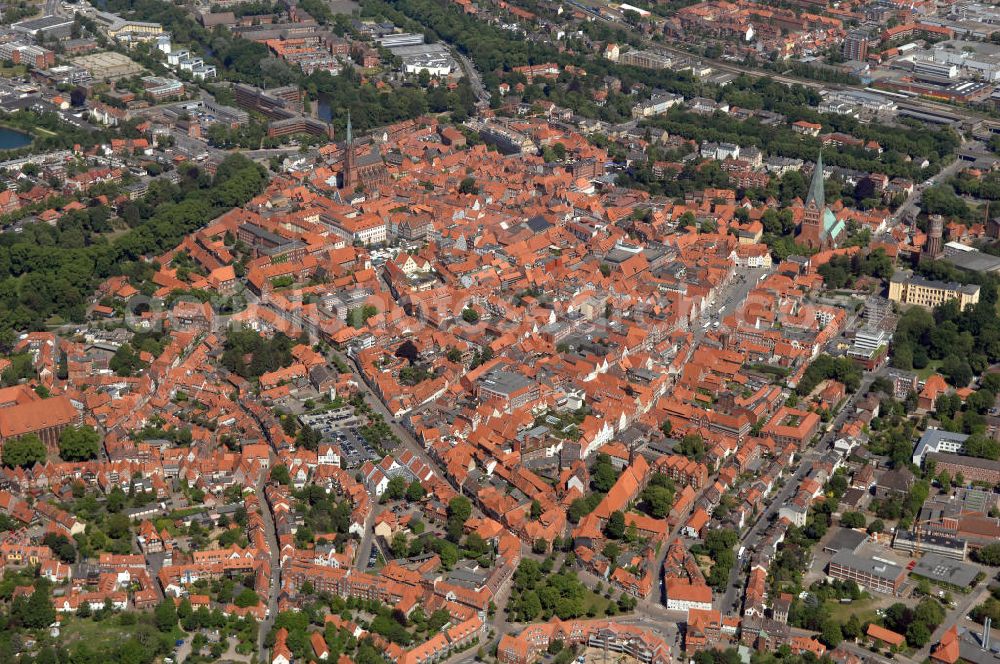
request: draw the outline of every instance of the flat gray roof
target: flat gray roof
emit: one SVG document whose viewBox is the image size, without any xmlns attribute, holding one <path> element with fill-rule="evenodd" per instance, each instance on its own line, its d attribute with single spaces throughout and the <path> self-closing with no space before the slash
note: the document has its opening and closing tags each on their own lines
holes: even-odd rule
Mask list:
<svg viewBox="0 0 1000 664">
<path fill-rule="evenodd" d="M 11 27 L 15 29 L 19 29 L 27 31 L 42 30 L 58 26 L 66 25 L 70 25 L 74 22 L 73 18 L 64 17 L 55 15 L 47 15 L 41 17 L 26 19 L 13 24 Z"/>
<path fill-rule="evenodd" d="M 934 553 L 926 553 L 919 560 L 912 573 L 926 578 L 962 588 L 970 587 L 979 572 L 978 568 Z"/>
<path fill-rule="evenodd" d="M 977 250 L 967 251 L 954 250 L 950 251 L 946 248 L 942 260 L 952 264 L 961 269 L 974 272 L 985 272 L 990 273 L 1000 271 L 1000 258 Z"/>
<path fill-rule="evenodd" d="M 861 532 L 852 529 L 839 527 L 837 531 L 824 546 L 824 550 L 840 553 L 842 551 L 856 552 L 862 543 L 867 539 L 867 535 Z"/>
<path fill-rule="evenodd" d="M 481 385 L 495 392 L 507 394 L 511 394 L 531 385 L 532 381 L 520 374 L 507 371 L 494 371 L 489 374 L 482 380 Z"/>
<path fill-rule="evenodd" d="M 849 551 L 841 550 L 831 560 L 831 564 L 836 564 L 853 569 L 890 582 L 895 582 L 905 571 L 901 566 L 868 557 L 863 557 Z"/>
</svg>

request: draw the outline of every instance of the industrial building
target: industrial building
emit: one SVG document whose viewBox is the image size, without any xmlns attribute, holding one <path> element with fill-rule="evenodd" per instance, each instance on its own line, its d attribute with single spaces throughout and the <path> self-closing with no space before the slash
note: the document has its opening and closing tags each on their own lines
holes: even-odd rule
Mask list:
<svg viewBox="0 0 1000 664">
<path fill-rule="evenodd" d="M 73 18 L 53 15 L 49 15 L 41 17 L 23 20 L 15 23 L 10 26 L 13 30 L 39 40 L 50 38 L 62 39 L 70 37 L 74 20 Z"/>
<path fill-rule="evenodd" d="M 956 242 L 948 242 L 944 246 L 941 260 L 967 272 L 973 272 L 996 273 L 1000 272 L 1000 258 Z"/>
<path fill-rule="evenodd" d="M 898 530 L 892 544 L 893 548 L 907 553 L 911 555 L 919 553 L 956 560 L 965 560 L 968 548 L 967 540 L 936 534 L 924 533 L 917 535 L 907 531 Z"/>
<path fill-rule="evenodd" d="M 853 580 L 860 586 L 873 591 L 888 594 L 896 594 L 900 589 L 906 577 L 906 570 L 893 563 L 867 555 L 862 556 L 843 549 L 832 558 L 828 566 L 828 573 L 832 578 L 844 580 Z"/>
<path fill-rule="evenodd" d="M 418 74 L 425 69 L 431 76 L 442 77 L 447 76 L 460 69 L 446 45 L 440 43 L 422 44 L 402 45 L 389 47 L 390 51 L 402 60 L 402 69 L 405 74 Z"/>
<path fill-rule="evenodd" d="M 910 574 L 928 579 L 933 582 L 961 589 L 971 588 L 975 579 L 980 572 L 978 568 L 935 553 L 925 553 Z"/>
</svg>

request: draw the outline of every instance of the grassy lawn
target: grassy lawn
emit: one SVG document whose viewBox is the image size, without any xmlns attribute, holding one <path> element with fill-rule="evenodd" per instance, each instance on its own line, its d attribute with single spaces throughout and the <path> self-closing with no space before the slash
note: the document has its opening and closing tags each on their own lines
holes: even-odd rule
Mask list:
<svg viewBox="0 0 1000 664">
<path fill-rule="evenodd" d="M 862 623 L 875 621 L 878 618 L 875 612 L 878 607 L 876 601 L 870 598 L 856 600 L 849 604 L 842 604 L 837 601 L 828 601 L 831 618 L 841 624 L 847 621 L 851 615 L 856 615 Z"/>
<path fill-rule="evenodd" d="M 917 371 L 920 380 L 926 380 L 930 375 L 934 373 L 940 368 L 942 361 L 940 360 L 931 360 L 927 366 L 923 369 Z"/>
<path fill-rule="evenodd" d="M 605 615 L 606 608 L 611 601 L 606 599 L 603 596 L 589 590 L 584 599 L 585 612 L 589 615 L 591 609 L 593 609 L 596 616 L 600 617 Z"/>
<path fill-rule="evenodd" d="M 5 65 L 0 65 L 0 76 L 9 77 L 16 77 L 25 75 L 29 69 L 24 65 L 12 65 L 9 66 Z"/>
<path fill-rule="evenodd" d="M 68 645 L 78 641 L 86 641 L 92 645 L 103 645 L 109 648 L 126 640 L 135 633 L 138 625 L 130 625 L 126 626 L 118 625 L 114 619 L 110 617 L 100 622 L 96 622 L 89 618 L 84 619 L 73 617 L 64 617 L 60 637 L 63 644 Z"/>
</svg>

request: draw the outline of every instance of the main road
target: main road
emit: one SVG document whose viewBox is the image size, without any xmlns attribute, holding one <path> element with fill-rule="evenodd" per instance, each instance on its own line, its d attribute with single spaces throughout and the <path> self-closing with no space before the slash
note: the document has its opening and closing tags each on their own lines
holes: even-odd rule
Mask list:
<svg viewBox="0 0 1000 664">
<path fill-rule="evenodd" d="M 910 217 L 915 217 L 919 212 L 923 193 L 927 188 L 944 182 L 963 168 L 970 164 L 957 156 L 938 173 L 925 182 L 915 185 L 912 192 L 893 214 L 890 219 L 890 225 L 894 226 Z M 969 145 L 982 145 L 973 140 Z M 963 146 L 967 143 L 963 139 Z"/>
</svg>

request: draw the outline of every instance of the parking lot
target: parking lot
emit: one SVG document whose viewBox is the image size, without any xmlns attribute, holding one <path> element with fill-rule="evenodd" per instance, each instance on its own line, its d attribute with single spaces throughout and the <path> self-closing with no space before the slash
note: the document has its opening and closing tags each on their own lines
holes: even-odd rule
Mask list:
<svg viewBox="0 0 1000 664">
<path fill-rule="evenodd" d="M 342 449 L 342 467 L 351 468 L 362 465 L 367 460 L 377 461 L 380 457 L 375 451 L 361 436 L 356 428 L 352 428 L 341 431 L 336 434 L 336 441 Z"/>
<path fill-rule="evenodd" d="M 376 460 L 380 458 L 373 448 L 362 438 L 359 431 L 362 421 L 355 413 L 353 408 L 349 406 L 337 409 L 314 414 L 302 415 L 298 418 L 302 424 L 310 427 L 321 435 L 324 442 L 335 444 L 340 447 L 342 455 L 342 466 L 346 468 L 352 468 L 360 466 L 367 460 Z"/>
</svg>

